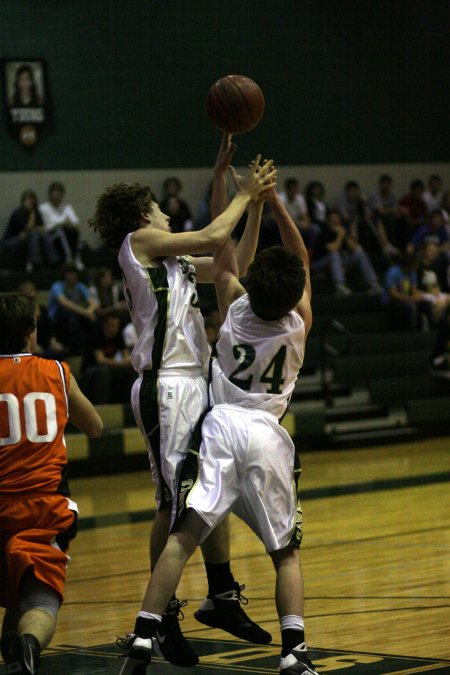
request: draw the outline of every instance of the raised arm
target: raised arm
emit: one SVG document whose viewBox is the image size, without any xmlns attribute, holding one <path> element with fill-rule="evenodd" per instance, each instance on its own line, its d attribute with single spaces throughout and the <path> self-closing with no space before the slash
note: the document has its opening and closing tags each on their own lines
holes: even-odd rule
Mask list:
<svg viewBox="0 0 450 675">
<path fill-rule="evenodd" d="M 212 221 L 212 223 L 202 230 L 174 234 L 165 229 L 154 227 L 142 227 L 133 234 L 132 239 L 133 251 L 140 261 L 162 256 L 179 255 L 213 252 L 222 246 L 231 233 L 251 199 L 257 199 L 262 192 L 275 184 L 274 180 L 275 172 L 270 161 L 259 164 L 260 156 L 258 155 L 246 176 L 239 181 L 238 189 L 232 201 L 225 211 Z"/>
<path fill-rule="evenodd" d="M 211 201 L 211 218 L 214 219 L 220 215 L 226 209 L 228 201 L 227 190 L 227 180 L 228 168 L 232 162 L 233 156 L 237 148 L 236 144 L 232 143 L 232 134 L 224 133 L 222 139 L 219 149 L 214 168 L 214 172 L 213 187 Z"/>
<path fill-rule="evenodd" d="M 282 203 L 275 189 L 270 189 L 265 195 L 267 201 L 270 205 L 276 222 L 278 226 L 282 241 L 285 248 L 296 255 L 303 261 L 306 277 L 304 293 L 297 308 L 305 323 L 306 331 L 308 333 L 312 323 L 310 266 L 308 253 L 298 228 Z"/>
</svg>

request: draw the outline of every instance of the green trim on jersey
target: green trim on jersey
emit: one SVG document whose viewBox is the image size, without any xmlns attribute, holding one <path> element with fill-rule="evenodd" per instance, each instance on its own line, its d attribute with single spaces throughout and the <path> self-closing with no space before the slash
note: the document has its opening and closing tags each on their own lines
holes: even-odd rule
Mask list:
<svg viewBox="0 0 450 675">
<path fill-rule="evenodd" d="M 302 526 L 302 512 L 300 500 L 298 496 L 298 485 L 301 472 L 301 467 L 299 453 L 294 451 L 293 487 L 294 495 L 294 500 L 296 500 L 296 508 L 295 521 L 291 537 L 288 546 L 296 548 L 299 548 L 301 544 L 303 535 Z"/>
<path fill-rule="evenodd" d="M 152 371 L 156 374 L 161 366 L 167 331 L 167 326 L 170 303 L 170 291 L 168 283 L 167 270 L 163 264 L 155 268 L 147 268 L 150 282 L 157 301 L 158 311 L 157 322 L 154 333 L 154 342 L 152 352 Z"/>
</svg>

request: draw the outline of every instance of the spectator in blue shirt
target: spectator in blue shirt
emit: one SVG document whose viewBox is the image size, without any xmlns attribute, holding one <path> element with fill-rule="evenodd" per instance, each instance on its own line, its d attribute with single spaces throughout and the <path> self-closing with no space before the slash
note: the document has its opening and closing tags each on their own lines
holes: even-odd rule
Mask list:
<svg viewBox="0 0 450 675">
<path fill-rule="evenodd" d="M 83 354 L 87 339 L 97 320 L 97 303 L 92 296 L 91 292 L 87 286 L 79 281 L 79 272 L 74 263 L 64 263 L 62 270 L 62 279 L 54 283 L 50 289 L 48 304 L 48 315 L 54 327 L 55 335 L 59 341 L 67 347 L 70 355 L 79 355 Z"/>
<path fill-rule="evenodd" d="M 431 322 L 432 309 L 431 303 L 427 301 L 424 293 L 418 289 L 418 279 L 417 272 L 418 260 L 414 255 L 406 254 L 402 257 L 400 264 L 392 265 L 386 272 L 382 302 L 386 307 L 391 327 L 396 330 L 402 330 L 427 329 Z"/>
</svg>

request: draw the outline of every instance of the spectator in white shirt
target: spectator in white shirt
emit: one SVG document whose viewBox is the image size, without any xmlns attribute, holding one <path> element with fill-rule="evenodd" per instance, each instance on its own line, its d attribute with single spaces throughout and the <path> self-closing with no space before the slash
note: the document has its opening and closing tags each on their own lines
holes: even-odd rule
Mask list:
<svg viewBox="0 0 450 675">
<path fill-rule="evenodd" d="M 428 214 L 430 214 L 441 207 L 442 193 L 442 179 L 440 175 L 436 174 L 433 174 L 429 176 L 427 183 L 427 190 L 423 193 L 422 197 L 425 202 L 427 206 L 427 210 Z"/>
<path fill-rule="evenodd" d="M 64 202 L 65 186 L 60 182 L 52 182 L 48 189 L 48 201 L 40 205 L 39 208 L 44 224 L 45 229 L 51 233 L 58 247 L 61 251 L 63 259 L 67 262 L 73 261 L 78 267 L 82 267 L 78 254 L 78 248 L 80 232 L 79 229 L 79 219 L 71 205 Z"/>
</svg>

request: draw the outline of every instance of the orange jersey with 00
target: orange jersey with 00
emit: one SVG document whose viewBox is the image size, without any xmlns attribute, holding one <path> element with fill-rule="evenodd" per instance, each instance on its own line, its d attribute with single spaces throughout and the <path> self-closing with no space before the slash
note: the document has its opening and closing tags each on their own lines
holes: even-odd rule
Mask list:
<svg viewBox="0 0 450 675">
<path fill-rule="evenodd" d="M 56 493 L 61 483 L 62 473 L 67 463 L 67 456 L 64 435 L 64 431 L 68 418 L 68 393 L 70 373 L 68 365 L 54 360 L 47 360 L 27 353 L 8 356 L 0 356 L 0 494 L 41 493 Z"/>
</svg>

